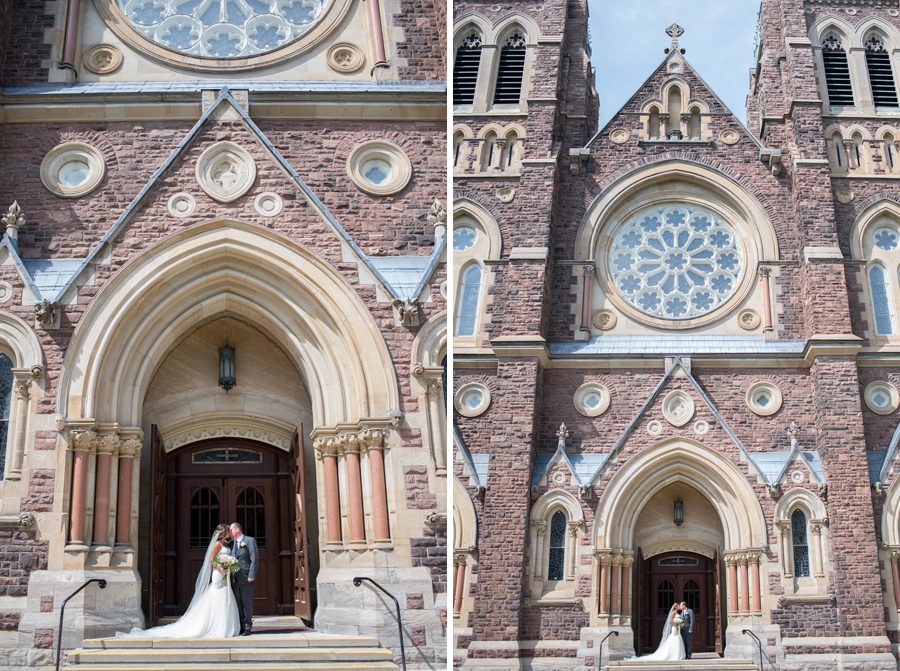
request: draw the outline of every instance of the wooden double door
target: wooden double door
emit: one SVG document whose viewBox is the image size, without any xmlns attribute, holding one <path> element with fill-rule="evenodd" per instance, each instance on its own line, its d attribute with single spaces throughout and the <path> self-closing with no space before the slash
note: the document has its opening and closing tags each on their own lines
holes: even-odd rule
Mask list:
<svg viewBox="0 0 900 671">
<path fill-rule="evenodd" d="M 254 615 L 297 615 L 311 620 L 306 521 L 303 510 L 302 451 L 298 433 L 290 453 L 256 441 L 226 438 L 200 441 L 166 455 L 158 436 L 154 434 L 153 475 L 153 518 L 151 522 L 151 620 L 182 614 L 189 603 L 215 527 L 221 523 L 239 522 L 246 534 L 256 539 L 259 552 L 259 562 L 254 601 Z"/>
<path fill-rule="evenodd" d="M 720 596 L 717 559 L 687 552 L 671 552 L 658 555 L 640 562 L 638 593 L 638 637 L 641 655 L 656 650 L 661 640 L 666 616 L 674 603 L 685 601 L 694 612 L 693 643 L 692 652 L 722 652 L 722 627 L 720 609 Z"/>
</svg>

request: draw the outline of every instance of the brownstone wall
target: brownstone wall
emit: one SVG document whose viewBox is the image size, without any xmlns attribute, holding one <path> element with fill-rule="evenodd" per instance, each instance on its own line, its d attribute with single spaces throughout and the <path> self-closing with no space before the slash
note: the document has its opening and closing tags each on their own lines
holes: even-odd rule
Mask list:
<svg viewBox="0 0 900 671">
<path fill-rule="evenodd" d="M 47 569 L 49 542 L 37 539 L 37 532 L 33 530 L 0 529 L 0 596 L 21 597 L 26 596 L 30 575 L 33 571 Z M 0 613 L 0 629 L 15 629 L 18 623 L 14 613 Z"/>
<path fill-rule="evenodd" d="M 406 60 L 407 64 L 399 69 L 400 79 L 439 80 L 447 80 L 446 55 L 446 34 L 447 6 L 445 0 L 402 0 L 400 4 L 401 12 L 393 18 L 393 23 L 403 29 L 404 40 L 396 45 L 398 56 Z"/>
<path fill-rule="evenodd" d="M 9 14 L 0 15 L 0 26 L 8 25 L 8 40 L 0 43 L 5 49 L 5 60 L 0 78 L 0 84 L 5 85 L 44 82 L 48 80 L 51 45 L 47 37 L 47 31 L 54 26 L 54 3 L 43 0 L 18 0 L 14 3 L 7 0 L 6 5 L 12 5 L 12 17 L 8 24 L 1 20 Z"/>
</svg>

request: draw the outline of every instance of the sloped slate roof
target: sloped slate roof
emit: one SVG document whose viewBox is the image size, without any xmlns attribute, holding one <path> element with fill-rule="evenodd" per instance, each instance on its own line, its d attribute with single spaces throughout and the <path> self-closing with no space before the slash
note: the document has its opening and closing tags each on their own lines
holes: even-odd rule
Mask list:
<svg viewBox="0 0 900 671">
<path fill-rule="evenodd" d="M 462 435 L 457 426 L 454 425 L 453 432 L 453 436 L 457 454 L 459 454 L 470 475 L 475 481 L 478 487 L 486 488 L 488 480 L 488 474 L 490 458 L 490 454 L 472 454 L 469 450 Z"/>
</svg>

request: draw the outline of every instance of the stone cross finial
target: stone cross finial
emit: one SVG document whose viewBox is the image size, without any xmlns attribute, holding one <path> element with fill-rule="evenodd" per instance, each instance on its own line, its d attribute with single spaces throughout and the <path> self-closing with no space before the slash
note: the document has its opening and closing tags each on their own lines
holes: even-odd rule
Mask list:
<svg viewBox="0 0 900 671">
<path fill-rule="evenodd" d="M 671 37 L 673 42 L 673 46 L 677 44 L 679 37 L 684 34 L 684 29 L 676 23 L 672 23 L 665 31 L 667 35 Z"/>
<path fill-rule="evenodd" d="M 565 443 L 565 439 L 569 437 L 569 433 L 565 424 L 562 422 L 556 434 L 560 442 L 564 445 Z"/>
<path fill-rule="evenodd" d="M 6 228 L 6 232 L 10 239 L 16 240 L 19 228 L 25 224 L 26 219 L 17 201 L 13 201 L 6 214 L 0 217 L 0 221 Z"/>
<path fill-rule="evenodd" d="M 792 444 L 796 441 L 799 435 L 799 429 L 796 425 L 794 421 L 791 421 L 787 429 L 787 432 L 790 437 Z"/>
</svg>

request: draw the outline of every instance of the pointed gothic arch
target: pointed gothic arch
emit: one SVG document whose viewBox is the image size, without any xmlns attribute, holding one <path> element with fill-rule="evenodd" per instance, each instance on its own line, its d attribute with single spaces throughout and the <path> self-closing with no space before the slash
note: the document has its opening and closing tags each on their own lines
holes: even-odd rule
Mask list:
<svg viewBox="0 0 900 671">
<path fill-rule="evenodd" d="M 100 291 L 77 326 L 69 346 L 60 385 L 58 409 L 67 419 L 118 423 L 123 426 L 140 426 L 142 401 L 154 372 L 164 357 L 189 328 L 229 313 L 243 316 L 262 326 L 297 364 L 309 385 L 316 428 L 359 423 L 362 419 L 387 418 L 398 409 L 397 379 L 385 342 L 366 306 L 338 272 L 305 248 L 263 227 L 232 220 L 215 220 L 183 230 L 128 262 Z"/>
</svg>

